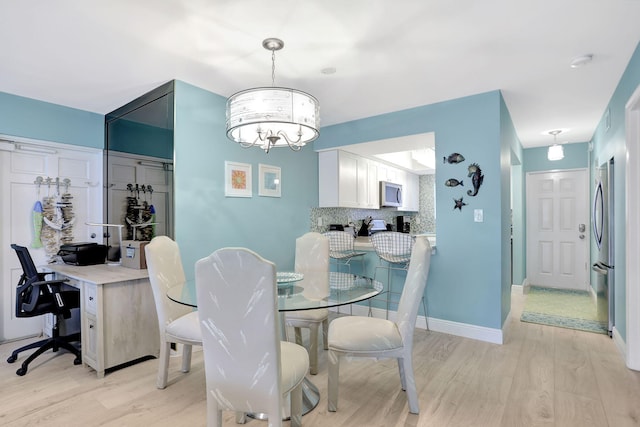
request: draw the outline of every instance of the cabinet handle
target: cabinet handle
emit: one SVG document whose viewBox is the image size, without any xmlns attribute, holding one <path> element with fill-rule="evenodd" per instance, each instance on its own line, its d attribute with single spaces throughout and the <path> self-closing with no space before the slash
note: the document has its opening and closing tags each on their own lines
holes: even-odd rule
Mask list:
<svg viewBox="0 0 640 427">
<path fill-rule="evenodd" d="M 94 299 L 94 298 L 90 296 L 89 299 L 89 301 L 93 301 Z"/>
<path fill-rule="evenodd" d="M 91 329 L 95 326 L 92 324 L 90 324 L 89 327 Z"/>
</svg>

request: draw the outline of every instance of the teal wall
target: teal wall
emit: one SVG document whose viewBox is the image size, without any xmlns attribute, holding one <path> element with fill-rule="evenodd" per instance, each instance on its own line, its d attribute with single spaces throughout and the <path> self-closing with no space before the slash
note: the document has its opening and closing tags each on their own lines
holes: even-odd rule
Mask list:
<svg viewBox="0 0 640 427">
<path fill-rule="evenodd" d="M 104 116 L 94 113 L 0 92 L 0 134 L 45 141 L 49 141 L 102 149 L 104 148 Z"/>
<path fill-rule="evenodd" d="M 503 200 L 508 192 L 509 144 L 519 145 L 512 137 L 501 138 L 501 120 L 508 116 L 499 91 L 486 93 L 349 122 L 322 128 L 320 138 L 313 144 L 316 151 L 357 143 L 427 132 L 435 132 L 437 158 L 441 159 L 455 152 L 463 154 L 466 159 L 464 163 L 438 165 L 436 172 L 436 213 L 437 253 L 433 256 L 426 293 L 428 301 L 429 316 L 439 319 L 499 329 L 511 307 L 509 297 L 503 295 L 511 282 L 504 283 L 509 264 L 503 266 L 508 244 L 509 229 L 505 229 L 505 215 L 509 216 L 509 202 Z M 476 197 L 470 197 L 459 187 L 451 188 L 443 186 L 447 178 L 463 178 L 470 182 L 467 176 L 467 167 L 474 162 L 480 165 L 484 174 L 484 183 Z M 484 209 L 484 223 L 473 222 L 473 209 Z M 462 197 L 467 204 L 461 211 L 453 209 L 455 200 Z"/>
<path fill-rule="evenodd" d="M 287 148 L 272 149 L 268 154 L 257 148 L 244 149 L 227 139 L 225 132 L 225 98 L 180 81 L 176 81 L 174 135 L 175 165 L 176 239 L 180 246 L 187 277 L 194 278 L 193 268 L 196 261 L 221 247 L 234 246 L 248 247 L 276 264 L 279 269 L 292 269 L 296 238 L 309 231 L 310 208 L 318 206 L 318 160 L 312 146 L 307 146 L 297 153 Z M 247 163 L 252 165 L 253 198 L 228 198 L 224 196 L 224 161 Z M 258 196 L 258 167 L 260 163 L 281 167 L 281 198 L 264 197 Z"/>
<path fill-rule="evenodd" d="M 553 170 L 560 170 L 586 168 L 589 166 L 589 153 L 588 148 L 589 144 L 586 142 L 577 143 L 563 144 L 564 154 L 564 158 L 556 161 L 550 161 L 547 157 L 548 147 L 538 147 L 525 149 L 524 162 L 523 164 L 525 173 L 530 172 Z"/>
<path fill-rule="evenodd" d="M 593 138 L 593 151 L 591 159 L 591 170 L 613 156 L 615 165 L 614 183 L 615 205 L 615 274 L 615 327 L 626 342 L 626 265 L 625 196 L 626 155 L 625 126 L 625 106 L 629 98 L 640 84 L 640 43 L 639 43 L 617 87 L 604 112 Z M 638 185 L 638 183 L 631 183 L 631 185 Z M 594 243 L 592 238 L 592 248 Z"/>
</svg>

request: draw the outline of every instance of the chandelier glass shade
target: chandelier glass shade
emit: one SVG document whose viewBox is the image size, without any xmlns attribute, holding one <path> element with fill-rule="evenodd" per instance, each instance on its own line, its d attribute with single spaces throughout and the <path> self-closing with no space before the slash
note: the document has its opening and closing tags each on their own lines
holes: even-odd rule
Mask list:
<svg viewBox="0 0 640 427">
<path fill-rule="evenodd" d="M 246 148 L 255 146 L 261 148 L 267 152 L 273 147 L 288 147 L 295 151 L 299 151 L 303 146 L 319 137 L 319 101 L 314 97 L 299 90 L 281 87 L 275 87 L 275 51 L 283 48 L 284 44 L 280 39 L 270 38 L 263 41 L 263 47 L 272 52 L 272 87 L 261 87 L 244 90 L 236 93 L 229 97 L 226 104 L 226 133 L 228 138 Z"/>
</svg>

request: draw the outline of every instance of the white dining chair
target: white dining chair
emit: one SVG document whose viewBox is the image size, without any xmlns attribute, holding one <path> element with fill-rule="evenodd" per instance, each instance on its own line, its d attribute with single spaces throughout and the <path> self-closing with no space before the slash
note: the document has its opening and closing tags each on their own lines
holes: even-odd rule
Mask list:
<svg viewBox="0 0 640 427">
<path fill-rule="evenodd" d="M 302 383 L 309 368 L 309 357 L 304 347 L 281 340 L 281 326 L 278 313 L 277 289 L 275 265 L 249 250 L 242 248 L 223 248 L 198 261 L 195 266 L 196 280 L 196 292 L 202 333 L 205 365 L 207 404 L 207 426 L 212 427 L 221 426 L 223 410 L 236 411 L 236 422 L 244 422 L 244 412 L 266 414 L 269 427 L 280 427 L 285 414 L 283 405 L 289 395 L 291 426 L 302 426 Z"/>
<path fill-rule="evenodd" d="M 430 263 L 431 251 L 429 243 L 425 236 L 418 236 L 414 245 L 410 263 L 398 308 L 398 314 L 395 322 L 386 319 L 358 316 L 349 316 L 338 318 L 332 321 L 329 328 L 328 411 L 336 411 L 338 406 L 338 379 L 340 359 L 344 357 L 392 358 L 397 358 L 402 389 L 406 391 L 410 413 L 419 413 L 418 399 L 412 364 L 413 335 L 420 301 L 426 286 Z"/>
<path fill-rule="evenodd" d="M 157 379 L 157 388 L 164 389 L 167 384 L 169 361 L 172 343 L 183 344 L 181 371 L 185 373 L 190 371 L 192 349 L 192 345 L 201 345 L 202 341 L 198 318 L 198 312 L 189 307 L 171 301 L 167 296 L 168 289 L 174 286 L 184 285 L 186 281 L 178 245 L 175 241 L 166 236 L 156 236 L 145 247 L 146 262 L 157 312 L 160 335 L 160 342 L 159 367 Z"/>
<path fill-rule="evenodd" d="M 329 239 L 321 234 L 314 232 L 309 232 L 296 239 L 295 262 L 295 271 L 304 274 L 304 280 L 300 283 L 305 297 L 312 300 L 318 300 L 328 297 L 329 293 Z M 302 339 L 301 328 L 308 328 L 310 332 L 309 356 L 310 360 L 310 374 L 315 375 L 318 371 L 318 333 L 321 324 L 323 329 L 323 349 L 328 350 L 327 338 L 329 321 L 328 319 L 329 311 L 325 308 L 311 310 L 292 311 L 286 312 L 286 325 L 294 328 L 296 343 L 302 345 Z"/>
</svg>

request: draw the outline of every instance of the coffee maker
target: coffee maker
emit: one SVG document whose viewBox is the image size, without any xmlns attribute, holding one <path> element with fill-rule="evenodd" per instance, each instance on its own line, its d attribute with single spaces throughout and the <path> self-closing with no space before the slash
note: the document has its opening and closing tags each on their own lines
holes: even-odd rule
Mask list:
<svg viewBox="0 0 640 427">
<path fill-rule="evenodd" d="M 410 233 L 410 230 L 411 216 L 401 215 L 396 217 L 396 231 L 404 233 Z"/>
</svg>

